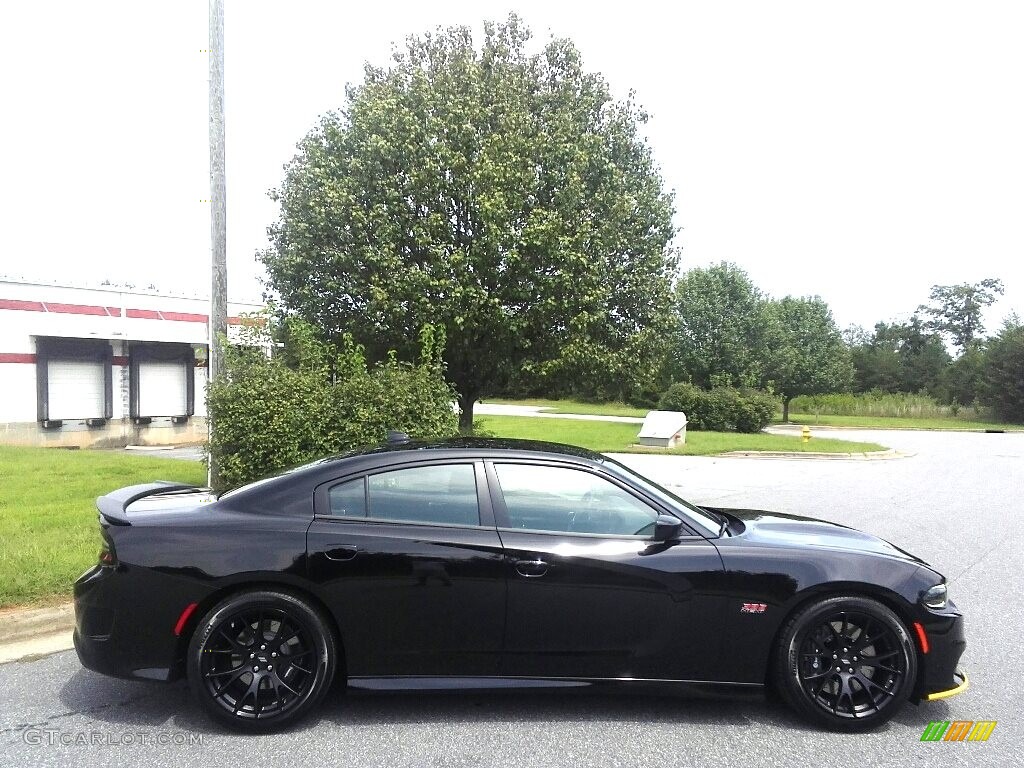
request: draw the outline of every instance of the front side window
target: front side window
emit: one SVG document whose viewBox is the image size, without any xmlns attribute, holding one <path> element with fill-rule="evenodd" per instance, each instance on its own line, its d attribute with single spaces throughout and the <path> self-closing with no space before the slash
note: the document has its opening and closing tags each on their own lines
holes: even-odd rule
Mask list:
<svg viewBox="0 0 1024 768">
<path fill-rule="evenodd" d="M 627 536 L 652 536 L 658 514 L 656 510 L 613 483 L 590 472 L 569 468 L 520 464 L 494 464 L 508 516 L 507 527 L 530 530 Z"/>
<path fill-rule="evenodd" d="M 333 486 L 328 493 L 331 515 L 358 517 L 387 521 L 478 526 L 480 522 L 474 466 L 470 464 L 451 464 L 393 470 L 346 482 Z"/>
</svg>

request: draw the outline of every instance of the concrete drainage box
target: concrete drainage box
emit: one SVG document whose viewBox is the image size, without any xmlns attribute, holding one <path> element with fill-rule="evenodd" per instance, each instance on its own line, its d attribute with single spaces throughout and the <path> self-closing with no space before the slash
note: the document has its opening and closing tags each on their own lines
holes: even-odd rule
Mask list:
<svg viewBox="0 0 1024 768">
<path fill-rule="evenodd" d="M 669 448 L 685 443 L 687 419 L 683 412 L 665 411 L 650 411 L 646 416 L 638 436 L 638 444 L 642 446 Z"/>
</svg>

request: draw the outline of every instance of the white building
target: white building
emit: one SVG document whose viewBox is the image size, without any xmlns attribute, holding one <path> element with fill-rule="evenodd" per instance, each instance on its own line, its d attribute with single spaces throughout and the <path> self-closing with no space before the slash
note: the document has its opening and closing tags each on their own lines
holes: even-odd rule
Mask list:
<svg viewBox="0 0 1024 768">
<path fill-rule="evenodd" d="M 202 442 L 206 437 L 205 391 L 208 350 L 208 299 L 115 288 L 86 288 L 0 278 L 0 444 L 114 447 L 130 444 L 158 445 Z M 264 309 L 260 304 L 229 302 L 229 339 L 236 336 L 247 315 Z"/>
</svg>

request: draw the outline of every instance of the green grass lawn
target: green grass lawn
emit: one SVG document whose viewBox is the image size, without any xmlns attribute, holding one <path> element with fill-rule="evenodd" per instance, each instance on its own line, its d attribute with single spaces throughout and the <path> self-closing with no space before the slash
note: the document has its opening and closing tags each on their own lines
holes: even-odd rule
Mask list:
<svg viewBox="0 0 1024 768">
<path fill-rule="evenodd" d="M 1010 431 L 1024 431 L 1024 425 L 1018 425 L 968 420 L 951 417 L 896 417 L 821 415 L 802 413 L 790 413 L 791 423 L 828 426 L 896 429 L 971 430 L 999 429 Z M 590 403 L 569 399 L 561 400 L 540 398 L 516 400 L 498 398 L 481 401 L 490 404 L 537 406 L 549 408 L 551 413 L 607 415 L 645 417 L 648 410 L 627 405 L 623 403 Z"/>
<path fill-rule="evenodd" d="M 637 408 L 620 402 L 604 403 L 590 403 L 568 399 L 562 400 L 537 398 L 533 399 L 512 400 L 506 399 L 489 399 L 480 402 L 491 404 L 531 406 L 539 406 L 549 408 L 549 413 L 561 413 L 603 415 L 645 417 L 649 409 Z"/>
<path fill-rule="evenodd" d="M 951 417 L 947 418 L 935 417 L 891 417 L 840 415 L 823 415 L 790 413 L 791 423 L 827 426 L 896 429 L 963 430 L 984 430 L 989 429 L 1011 431 L 1023 431 L 1024 426 L 1011 424 L 973 421 Z"/>
<path fill-rule="evenodd" d="M 51 449 L 0 446 L 0 607 L 22 604 L 45 603 L 69 599 L 73 581 L 97 559 L 99 538 L 95 498 L 119 487 L 161 479 L 204 485 L 206 481 L 205 467 L 201 462 L 133 455 L 125 452 Z"/>
<path fill-rule="evenodd" d="M 545 418 L 505 416 L 482 416 L 475 419 L 475 427 L 488 434 L 500 437 L 543 440 L 575 445 L 601 452 L 651 452 L 687 455 L 710 455 L 733 451 L 804 451 L 838 453 L 878 451 L 885 447 L 875 444 L 814 437 L 805 445 L 798 436 L 773 435 L 763 433 L 749 434 L 687 431 L 686 444 L 670 451 L 634 447 L 638 430 L 636 424 Z"/>
</svg>

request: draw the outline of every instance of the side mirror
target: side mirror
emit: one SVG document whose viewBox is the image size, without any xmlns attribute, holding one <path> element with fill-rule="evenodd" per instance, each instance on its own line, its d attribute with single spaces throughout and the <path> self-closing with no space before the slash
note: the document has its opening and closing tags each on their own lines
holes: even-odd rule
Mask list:
<svg viewBox="0 0 1024 768">
<path fill-rule="evenodd" d="M 682 525 L 682 521 L 673 516 L 662 514 L 656 518 L 653 539 L 660 542 L 669 541 L 678 538 Z"/>
</svg>

